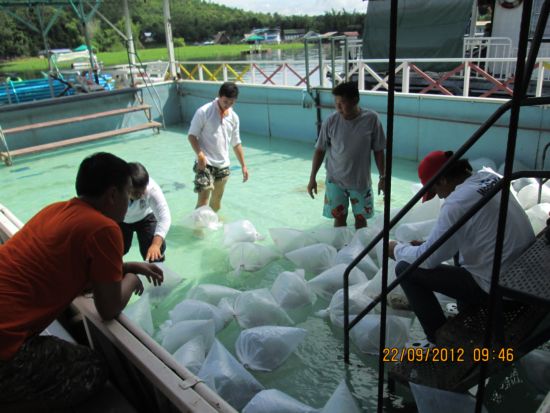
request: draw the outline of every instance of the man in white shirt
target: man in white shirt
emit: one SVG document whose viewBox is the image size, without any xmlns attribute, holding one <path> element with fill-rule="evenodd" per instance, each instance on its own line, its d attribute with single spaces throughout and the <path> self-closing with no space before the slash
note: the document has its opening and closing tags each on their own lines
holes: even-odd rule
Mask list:
<svg viewBox="0 0 550 413">
<path fill-rule="evenodd" d="M 315 148 L 307 191 L 312 198 L 317 194 L 316 175 L 326 156 L 326 177 L 323 216 L 334 219 L 334 227 L 346 226 L 349 206 L 351 204 L 356 229 L 365 227 L 369 218 L 374 215 L 371 173 L 371 153 L 372 151 L 380 175 L 378 185 L 378 195 L 384 189 L 384 163 L 385 135 L 377 113 L 359 107 L 359 93 L 356 81 L 338 84 L 333 90 L 336 111 L 323 122 Z"/>
<path fill-rule="evenodd" d="M 226 82 L 221 85 L 217 99 L 199 108 L 192 119 L 188 135 L 189 142 L 197 156 L 193 169 L 196 174 L 194 182 L 195 186 L 194 190 L 198 195 L 196 208 L 208 205 L 216 212 L 220 209 L 225 186 L 229 178 L 230 173 L 229 144 L 233 147 L 234 152 L 241 166 L 244 182 L 248 181 L 248 170 L 244 159 L 244 155 L 239 132 L 239 116 L 231 109 L 238 97 L 238 87 L 232 82 Z"/>
<path fill-rule="evenodd" d="M 140 162 L 129 163 L 131 171 L 132 185 L 133 185 L 127 212 L 123 222 L 119 224 L 123 233 L 124 243 L 124 255 L 128 252 L 132 243 L 133 233 L 136 232 L 138 239 L 141 256 L 145 260 L 151 262 L 164 261 L 164 254 L 166 247 L 165 239 L 171 225 L 170 211 L 162 190 L 159 186 L 149 175 L 144 166 Z"/>
<path fill-rule="evenodd" d="M 490 287 L 501 197 L 500 193 L 495 196 L 416 269 L 404 279 L 401 285 L 426 334 L 428 341 L 435 344 L 436 330 L 445 323 L 446 318 L 434 294 L 438 292 L 457 299 L 459 310 L 472 306 L 478 306 L 486 303 Z M 424 201 L 432 198 L 436 195 L 445 199 L 435 226 L 425 242 L 398 243 L 390 240 L 389 255 L 398 262 L 396 272 L 398 276 L 402 273 L 455 223 L 502 178 L 488 167 L 474 173 L 467 159 L 461 159 L 442 177 L 435 183 L 433 192 L 425 195 Z M 534 233 L 527 215 L 514 197 L 510 196 L 509 200 L 502 256 L 501 270 L 504 271 L 534 240 Z M 420 180 L 424 184 L 436 174 L 452 155 L 452 152 L 435 151 L 428 154 L 420 163 L 418 169 Z M 442 264 L 454 256 L 458 251 L 460 267 Z"/>
</svg>

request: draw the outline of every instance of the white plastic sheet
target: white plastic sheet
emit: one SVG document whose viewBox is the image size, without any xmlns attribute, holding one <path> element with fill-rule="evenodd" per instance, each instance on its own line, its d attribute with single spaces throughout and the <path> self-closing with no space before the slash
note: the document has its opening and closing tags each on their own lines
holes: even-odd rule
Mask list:
<svg viewBox="0 0 550 413">
<path fill-rule="evenodd" d="M 240 242 L 254 242 L 263 239 L 263 236 L 257 232 L 254 226 L 250 221 L 246 220 L 241 220 L 226 224 L 224 227 L 224 238 L 223 245 L 226 247 L 230 247 L 234 244 Z"/>
<path fill-rule="evenodd" d="M 318 413 L 319 410 L 306 405 L 278 390 L 274 389 L 267 390 L 264 390 L 256 394 L 252 400 L 246 405 L 242 412 L 243 413 Z"/>
<path fill-rule="evenodd" d="M 337 252 L 333 246 L 325 244 L 318 243 L 289 252 L 285 254 L 285 257 L 295 264 L 297 268 L 302 268 L 311 273 L 318 274 L 327 269 L 333 266 Z"/>
<path fill-rule="evenodd" d="M 228 287 L 222 285 L 212 284 L 201 284 L 194 287 L 187 292 L 186 298 L 198 300 L 203 301 L 209 303 L 213 305 L 218 305 L 222 298 L 231 297 L 235 297 L 239 295 L 241 291 Z"/>
<path fill-rule="evenodd" d="M 200 370 L 198 375 L 209 387 L 215 391 L 232 406 L 239 411 L 243 409 L 249 401 L 253 398 L 255 394 L 263 390 L 263 386 L 228 352 L 223 345 L 216 340 L 212 346 Z"/>
<path fill-rule="evenodd" d="M 238 273 L 241 271 L 248 271 L 253 272 L 261 269 L 271 262 L 279 258 L 280 257 L 279 253 L 272 248 L 248 242 L 239 242 L 232 245 L 229 254 L 229 261 L 232 268 Z"/>
<path fill-rule="evenodd" d="M 308 283 L 315 293 L 326 300 L 330 300 L 336 291 L 343 288 L 343 275 L 348 265 L 346 264 L 339 264 L 323 272 L 314 278 L 308 281 Z M 357 268 L 353 268 L 349 275 L 349 285 L 366 283 L 368 280 L 364 273 Z"/>
<path fill-rule="evenodd" d="M 270 236 L 277 247 L 283 254 L 297 249 L 317 243 L 317 241 L 311 235 L 299 230 L 290 228 L 273 228 L 269 230 Z"/>
<path fill-rule="evenodd" d="M 223 225 L 219 221 L 218 215 L 208 206 L 203 206 L 196 209 L 189 215 L 184 218 L 183 221 L 184 226 L 193 229 L 204 229 L 215 230 L 219 229 Z"/>
<path fill-rule="evenodd" d="M 258 326 L 273 325 L 293 325 L 294 323 L 285 311 L 281 308 L 268 289 L 258 289 L 244 292 L 239 295 L 236 299 L 234 305 L 235 316 L 239 324 L 243 328 L 250 328 Z"/>
<path fill-rule="evenodd" d="M 410 382 L 410 387 L 416 402 L 419 413 L 470 413 L 475 411 L 475 398 L 468 394 L 458 393 L 442 390 L 421 385 Z M 482 412 L 487 413 L 486 407 L 482 407 Z"/>
<path fill-rule="evenodd" d="M 307 333 L 305 329 L 291 327 L 271 326 L 263 326 L 242 330 L 235 344 L 236 353 L 238 358 L 245 367 L 253 370 L 264 371 L 271 371 L 276 369 L 283 364 L 305 338 Z"/>
<path fill-rule="evenodd" d="M 343 380 L 338 386 L 335 391 L 325 405 L 321 411 L 321 413 L 362 413 L 358 406 L 353 396 Z"/>
<path fill-rule="evenodd" d="M 198 336 L 188 341 L 184 344 L 175 352 L 173 356 L 176 361 L 194 374 L 198 373 L 205 359 L 208 350 L 205 345 L 204 340 L 202 336 Z"/>
<path fill-rule="evenodd" d="M 169 311 L 169 316 L 174 324 L 180 321 L 189 320 L 213 320 L 215 324 L 216 333 L 222 330 L 232 319 L 232 314 L 213 305 L 202 301 L 190 299 L 185 299 L 174 307 L 173 309 Z"/>
<path fill-rule="evenodd" d="M 154 332 L 154 328 L 153 323 L 151 312 L 151 306 L 148 293 L 144 293 L 139 299 L 124 309 L 123 312 L 127 317 L 135 323 L 139 325 L 146 333 L 152 336 Z"/>
<path fill-rule="evenodd" d="M 170 326 L 165 332 L 162 341 L 162 345 L 168 352 L 173 353 L 188 341 L 198 336 L 203 336 L 206 349 L 210 348 L 215 336 L 215 325 L 213 320 L 191 320 L 187 321 L 181 321 Z"/>
<path fill-rule="evenodd" d="M 354 343 L 362 353 L 377 355 L 379 352 L 381 317 L 375 314 L 368 314 L 351 329 L 350 336 Z M 409 336 L 409 326 L 410 322 L 408 319 L 395 316 L 387 316 L 386 329 L 386 348 L 402 348 L 408 340 Z"/>
<path fill-rule="evenodd" d="M 287 310 L 301 307 L 307 305 L 312 304 L 316 301 L 316 297 L 305 279 L 304 270 L 300 269 L 293 272 L 285 271 L 279 274 L 275 280 L 271 288 L 271 293 L 275 299 L 282 308 Z"/>
</svg>

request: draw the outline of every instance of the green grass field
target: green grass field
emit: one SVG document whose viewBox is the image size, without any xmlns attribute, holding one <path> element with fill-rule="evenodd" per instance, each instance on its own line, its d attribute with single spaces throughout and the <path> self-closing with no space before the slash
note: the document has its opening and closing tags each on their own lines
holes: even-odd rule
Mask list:
<svg viewBox="0 0 550 413">
<path fill-rule="evenodd" d="M 237 45 L 218 45 L 196 46 L 187 46 L 175 48 L 175 57 L 177 61 L 210 60 L 219 60 L 230 57 L 240 56 L 242 51 L 248 51 L 251 46 L 244 44 Z M 0 72 L 11 73 L 15 72 L 38 71 L 48 71 L 48 61 L 44 58 L 33 57 L 18 59 L 0 64 Z M 115 52 L 101 52 L 97 54 L 99 61 L 103 62 L 104 66 L 109 66 L 128 63 L 128 57 L 126 51 L 119 51 Z M 143 62 L 161 60 L 168 60 L 168 53 L 165 47 L 142 49 L 138 50 L 139 59 Z M 271 45 L 266 45 L 262 48 L 289 50 L 304 48 L 302 43 L 289 43 L 291 44 Z M 70 67 L 69 63 L 66 67 Z"/>
</svg>

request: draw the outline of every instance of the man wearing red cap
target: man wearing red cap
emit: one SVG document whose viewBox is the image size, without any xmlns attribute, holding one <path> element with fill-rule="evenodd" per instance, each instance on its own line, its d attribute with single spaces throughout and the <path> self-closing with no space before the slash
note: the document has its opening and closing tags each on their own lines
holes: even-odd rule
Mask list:
<svg viewBox="0 0 550 413">
<path fill-rule="evenodd" d="M 315 147 L 310 178 L 307 188 L 309 195 L 313 198 L 317 191 L 316 175 L 326 156 L 326 177 L 323 216 L 334 219 L 334 227 L 346 226 L 349 204 L 351 203 L 356 229 L 367 226 L 367 219 L 374 215 L 371 173 L 371 150 L 380 175 L 378 186 L 378 194 L 384 189 L 384 161 L 385 135 L 380 120 L 375 112 L 363 109 L 359 105 L 359 93 L 356 82 L 346 82 L 340 84 L 333 89 L 336 111 L 324 121 Z"/>
<path fill-rule="evenodd" d="M 495 196 L 414 271 L 405 278 L 401 285 L 426 334 L 428 342 L 435 343 L 437 329 L 445 323 L 446 318 L 433 292 L 438 292 L 457 299 L 459 310 L 485 303 L 488 297 L 491 279 L 500 204 L 500 194 Z M 432 245 L 502 178 L 488 167 L 474 173 L 467 159 L 460 159 L 433 185 L 433 190 L 425 195 L 423 202 L 437 195 L 445 199 L 435 226 L 425 242 L 398 243 L 390 240 L 390 256 L 398 262 L 396 272 L 398 276 Z M 502 270 L 512 263 L 534 240 L 534 235 L 529 219 L 513 195 L 509 201 L 502 257 Z M 424 185 L 436 174 L 453 154 L 452 152 L 435 151 L 428 154 L 420 163 L 418 169 L 419 178 Z M 458 251 L 460 266 L 441 264 L 452 258 Z"/>
</svg>

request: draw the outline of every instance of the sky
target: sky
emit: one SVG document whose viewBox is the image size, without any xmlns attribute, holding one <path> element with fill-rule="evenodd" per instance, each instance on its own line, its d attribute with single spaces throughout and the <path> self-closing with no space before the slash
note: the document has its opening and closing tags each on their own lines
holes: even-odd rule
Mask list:
<svg viewBox="0 0 550 413">
<path fill-rule="evenodd" d="M 255 12 L 268 13 L 278 13 L 282 15 L 319 15 L 332 10 L 340 11 L 343 9 L 349 12 L 355 11 L 362 13 L 366 13 L 367 2 L 360 0 L 266 0 L 208 0 L 211 2 Z"/>
</svg>

